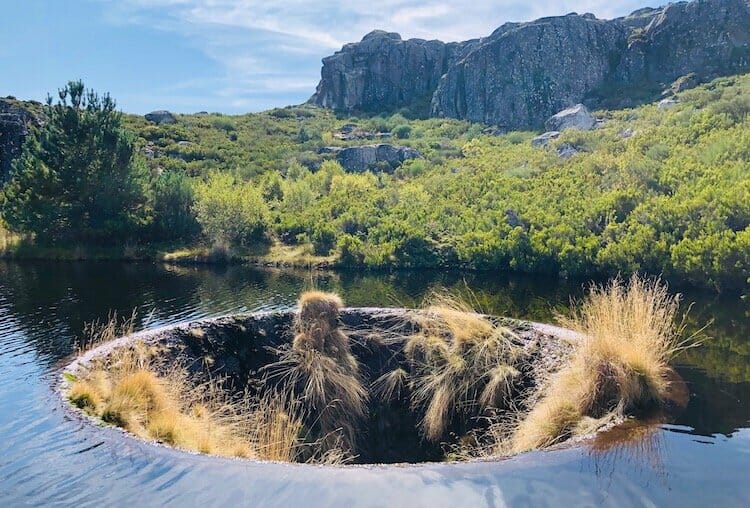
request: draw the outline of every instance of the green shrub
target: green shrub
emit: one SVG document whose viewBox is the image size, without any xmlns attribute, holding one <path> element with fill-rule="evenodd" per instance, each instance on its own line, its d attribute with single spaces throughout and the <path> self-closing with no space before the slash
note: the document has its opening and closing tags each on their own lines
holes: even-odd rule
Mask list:
<svg viewBox="0 0 750 508">
<path fill-rule="evenodd" d="M 405 139 L 409 138 L 412 130 L 411 126 L 407 124 L 397 125 L 393 130 L 392 133 L 397 139 Z"/>
<path fill-rule="evenodd" d="M 179 240 L 188 241 L 194 239 L 200 234 L 201 228 L 198 222 L 193 208 L 195 199 L 194 191 L 190 179 L 180 172 L 166 171 L 154 180 L 152 187 L 152 194 L 154 219 L 153 223 L 154 237 L 160 240 Z"/>
<path fill-rule="evenodd" d="M 249 182 L 237 183 L 230 174 L 213 174 L 206 183 L 200 184 L 196 187 L 196 201 L 194 207 L 195 212 L 204 234 L 214 245 L 225 246 L 247 246 L 254 242 L 261 241 L 268 226 L 269 209 L 257 187 Z"/>
<path fill-rule="evenodd" d="M 337 233 L 332 227 L 324 225 L 318 225 L 315 229 L 311 238 L 315 255 L 329 255 L 336 244 Z"/>
<path fill-rule="evenodd" d="M 428 169 L 428 164 L 426 160 L 422 159 L 411 159 L 406 161 L 396 170 L 396 176 L 413 178 L 421 175 Z"/>
<path fill-rule="evenodd" d="M 359 238 L 351 235 L 343 235 L 338 239 L 337 246 L 339 253 L 339 262 L 345 266 L 358 266 L 364 264 L 364 254 L 362 253 L 363 243 Z"/>
<path fill-rule="evenodd" d="M 211 125 L 216 129 L 222 130 L 226 132 L 231 132 L 237 129 L 232 119 L 227 117 L 221 116 L 217 116 L 219 117 L 214 117 L 211 121 Z"/>
<path fill-rule="evenodd" d="M 523 132 L 511 132 L 504 136 L 510 144 L 517 145 L 523 143 L 527 138 Z"/>
</svg>

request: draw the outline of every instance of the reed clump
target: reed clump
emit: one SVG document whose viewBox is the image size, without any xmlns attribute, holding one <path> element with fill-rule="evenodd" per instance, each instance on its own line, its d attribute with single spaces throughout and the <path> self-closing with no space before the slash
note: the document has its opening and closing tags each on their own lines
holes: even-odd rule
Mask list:
<svg viewBox="0 0 750 508">
<path fill-rule="evenodd" d="M 405 340 L 404 352 L 411 370 L 409 378 L 411 398 L 414 409 L 424 411 L 421 427 L 426 438 L 434 442 L 443 437 L 451 421 L 457 418 L 466 420 L 484 415 L 487 411 L 511 407 L 514 388 L 521 375 L 520 364 L 523 359 L 523 350 L 517 343 L 515 334 L 507 328 L 498 325 L 476 311 L 461 298 L 445 293 L 435 293 L 426 300 L 423 310 L 416 315 L 417 332 Z M 385 379 L 380 382 L 392 392 L 391 385 L 402 378 L 394 375 L 394 379 Z"/>
<path fill-rule="evenodd" d="M 579 336 L 568 362 L 539 387 L 533 406 L 512 432 L 508 449 L 514 453 L 549 446 L 576 434 L 586 434 L 606 423 L 625 416 L 634 416 L 664 404 L 668 397 L 671 372 L 669 361 L 693 340 L 681 341 L 683 327 L 676 323 L 680 295 L 670 295 L 665 284 L 634 275 L 627 283 L 618 278 L 603 286 L 593 286 L 579 308 L 569 316 L 560 319 L 562 325 L 577 332 Z"/>
</svg>

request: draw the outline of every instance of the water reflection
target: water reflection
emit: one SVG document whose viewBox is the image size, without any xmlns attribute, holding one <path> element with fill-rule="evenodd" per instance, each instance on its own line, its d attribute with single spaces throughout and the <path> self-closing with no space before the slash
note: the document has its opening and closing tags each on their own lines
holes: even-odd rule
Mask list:
<svg viewBox="0 0 750 508">
<path fill-rule="evenodd" d="M 3 312 L 20 321 L 37 350 L 55 359 L 71 352 L 71 338 L 81 333 L 84 322 L 104 318 L 111 310 L 125 316 L 138 307 L 142 327 L 146 316 L 153 315 L 151 325 L 228 312 L 283 307 L 293 304 L 295 297 L 302 288 L 314 286 L 340 292 L 348 304 L 354 306 L 416 306 L 430 290 L 443 287 L 466 293 L 485 312 L 541 321 L 553 321 L 556 313 L 565 312 L 572 299 L 583 296 L 584 285 L 550 278 L 436 271 L 408 271 L 392 273 L 317 272 L 241 267 L 182 267 L 147 264 L 99 263 L 60 263 L 50 262 L 16 263 L 0 262 L 0 283 Z M 688 350 L 678 358 L 679 365 L 698 370 L 713 380 L 721 380 L 732 385 L 750 381 L 750 303 L 737 297 L 723 297 L 707 293 L 687 293 L 684 302 L 696 302 L 688 315 L 689 330 L 695 330 L 712 321 L 705 333 L 711 337 L 702 347 Z"/>
<path fill-rule="evenodd" d="M 388 274 L 329 273 L 283 270 L 261 270 L 240 266 L 217 268 L 160 266 L 149 264 L 36 262 L 32 263 L 0 263 L 0 282 L 9 312 L 21 320 L 28 338 L 39 352 L 53 360 L 71 353 L 72 338 L 82 333 L 84 323 L 107 316 L 111 311 L 126 316 L 136 307 L 140 318 L 137 326 L 143 326 L 146 315 L 153 318 L 152 325 L 230 312 L 290 306 L 301 288 L 313 286 L 342 293 L 348 304 L 354 306 L 416 306 L 430 290 L 445 287 L 472 293 L 471 297 L 486 312 L 551 321 L 554 308 L 561 309 L 567 304 L 570 294 L 577 291 L 558 282 L 541 279 L 489 277 L 482 275 L 431 271 Z"/>
<path fill-rule="evenodd" d="M 665 463 L 666 449 L 666 441 L 661 430 L 662 419 L 658 418 L 648 422 L 629 421 L 622 425 L 598 435 L 585 445 L 591 459 L 590 464 L 598 479 L 605 483 L 604 489 L 608 490 L 618 468 L 626 468 L 633 474 L 639 475 L 645 484 L 655 481 L 668 488 L 668 471 Z"/>
</svg>

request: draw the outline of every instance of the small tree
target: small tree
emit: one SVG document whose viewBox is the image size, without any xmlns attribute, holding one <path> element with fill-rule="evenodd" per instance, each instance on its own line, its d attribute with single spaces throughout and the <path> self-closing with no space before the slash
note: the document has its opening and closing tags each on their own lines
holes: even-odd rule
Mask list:
<svg viewBox="0 0 750 508">
<path fill-rule="evenodd" d="M 269 211 L 259 189 L 251 183 L 236 183 L 231 175 L 220 173 L 211 176 L 207 183 L 197 186 L 195 209 L 197 220 L 201 225 L 206 236 L 214 245 L 227 247 L 233 245 L 246 246 L 255 241 L 261 240 L 267 228 Z"/>
<path fill-rule="evenodd" d="M 146 220 L 146 193 L 147 173 L 145 165 L 136 156 L 133 136 L 121 127 L 122 114 L 116 110 L 116 104 L 108 94 L 101 97 L 91 90 L 85 90 L 83 82 L 71 82 L 58 92 L 59 100 L 55 105 L 49 96 L 44 111 L 47 121 L 25 144 L 21 157 L 14 163 L 10 179 L 3 189 L 0 205 L 3 217 L 9 228 L 15 232 L 35 234 L 38 240 L 45 242 L 76 241 L 111 242 L 133 234 Z"/>
</svg>

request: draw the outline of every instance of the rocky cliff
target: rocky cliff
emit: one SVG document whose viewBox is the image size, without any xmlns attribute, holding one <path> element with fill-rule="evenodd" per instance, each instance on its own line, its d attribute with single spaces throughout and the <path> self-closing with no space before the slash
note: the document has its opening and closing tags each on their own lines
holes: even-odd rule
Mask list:
<svg viewBox="0 0 750 508">
<path fill-rule="evenodd" d="M 20 155 L 23 143 L 29 133 L 29 126 L 39 126 L 39 118 L 31 110 L 41 105 L 37 104 L 24 103 L 10 98 L 0 98 L 0 183 L 4 182 L 9 175 L 12 161 Z"/>
<path fill-rule="evenodd" d="M 667 85 L 681 76 L 694 73 L 702 80 L 750 70 L 750 0 L 695 0 L 671 4 L 647 15 L 652 19 L 644 28 L 636 28 L 628 33 L 628 44 L 619 64 L 612 74 L 612 78 L 636 86 Z"/>
<path fill-rule="evenodd" d="M 599 87 L 605 82 L 612 60 L 619 50 L 625 35 L 625 29 L 619 24 L 598 20 L 590 15 L 571 15 L 544 19 L 514 27 L 492 37 L 450 68 L 441 80 L 432 100 L 433 115 L 465 119 L 513 128 L 540 125 L 553 114 L 584 99 L 588 92 Z"/>
<path fill-rule="evenodd" d="M 510 128 L 536 128 L 558 111 L 579 103 L 591 106 L 626 106 L 640 101 L 653 99 L 680 77 L 691 75 L 689 83 L 694 84 L 717 76 L 750 70 L 750 0 L 694 0 L 667 5 L 658 9 L 645 8 L 615 20 L 600 20 L 589 14 L 552 17 L 525 23 L 507 23 L 485 38 L 466 42 L 445 44 L 439 41 L 403 40 L 396 34 L 372 32 L 359 43 L 348 44 L 340 51 L 324 60 L 320 83 L 311 101 L 321 106 L 344 111 L 388 111 L 403 107 L 419 110 L 429 101 L 431 115 L 465 119 Z"/>
<path fill-rule="evenodd" d="M 348 44 L 335 54 L 323 59 L 322 77 L 312 101 L 320 106 L 348 112 L 391 110 L 401 107 L 421 105 L 426 111 L 440 79 L 457 59 L 463 56 L 466 50 L 476 45 L 476 41 L 447 44 L 437 40 L 429 41 L 418 39 L 402 40 L 399 34 L 380 31 L 373 31 L 364 37 L 361 42 Z"/>
</svg>

